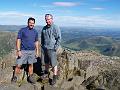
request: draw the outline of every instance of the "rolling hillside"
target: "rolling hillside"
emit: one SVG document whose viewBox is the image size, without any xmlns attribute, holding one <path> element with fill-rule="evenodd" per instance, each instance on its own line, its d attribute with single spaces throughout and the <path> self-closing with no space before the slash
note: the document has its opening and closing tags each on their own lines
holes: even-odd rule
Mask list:
<svg viewBox="0 0 120 90">
<path fill-rule="evenodd" d="M 11 49 L 15 49 L 15 44 L 16 34 L 12 32 L 0 32 L 0 57 L 3 57 L 8 54 L 13 50 Z"/>
<path fill-rule="evenodd" d="M 112 56 L 120 56 L 120 30 L 118 29 L 110 28 L 112 29 L 106 28 L 91 28 L 85 27 L 87 28 L 73 27 L 59 27 L 61 28 L 62 36 L 62 46 L 70 49 L 78 51 L 79 50 L 93 50 L 105 55 Z M 25 27 L 23 25 L 19 26 L 13 25 L 0 25 L 0 57 L 2 57 L 6 54 L 10 52 L 11 50 L 15 48 L 15 43 L 16 33 L 21 27 Z M 39 31 L 39 35 L 42 28 L 42 26 L 37 26 L 35 28 Z"/>
<path fill-rule="evenodd" d="M 119 42 L 118 42 L 112 38 L 111 37 L 99 36 L 94 36 L 96 37 L 83 38 L 85 39 L 81 38 L 83 39 L 80 38 L 74 39 L 64 42 L 64 44 L 63 45 L 68 48 L 70 49 L 77 50 L 94 50 L 101 53 L 105 55 L 111 56 L 115 56 L 113 55 L 118 56 L 120 55 L 120 47 L 119 49 L 120 45 Z"/>
</svg>

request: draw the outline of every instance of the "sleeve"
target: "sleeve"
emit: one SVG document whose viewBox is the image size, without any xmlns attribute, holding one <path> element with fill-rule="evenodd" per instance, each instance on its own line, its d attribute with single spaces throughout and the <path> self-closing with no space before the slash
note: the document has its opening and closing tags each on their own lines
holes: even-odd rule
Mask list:
<svg viewBox="0 0 120 90">
<path fill-rule="evenodd" d="M 61 41 L 61 32 L 59 27 L 57 26 L 55 26 L 55 38 L 56 42 L 54 48 L 56 51 L 60 45 Z"/>
<path fill-rule="evenodd" d="M 18 32 L 17 39 L 21 39 L 22 37 L 22 30 L 19 30 Z"/>
</svg>

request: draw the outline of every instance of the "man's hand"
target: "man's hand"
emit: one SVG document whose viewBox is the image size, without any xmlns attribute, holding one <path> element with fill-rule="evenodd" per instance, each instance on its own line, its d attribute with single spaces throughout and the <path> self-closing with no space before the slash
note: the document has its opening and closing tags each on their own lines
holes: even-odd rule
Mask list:
<svg viewBox="0 0 120 90">
<path fill-rule="evenodd" d="M 21 57 L 22 56 L 22 52 L 21 51 L 17 51 L 17 56 Z"/>
<path fill-rule="evenodd" d="M 39 57 L 39 53 L 36 53 L 35 57 L 37 57 L 35 58 Z"/>
</svg>

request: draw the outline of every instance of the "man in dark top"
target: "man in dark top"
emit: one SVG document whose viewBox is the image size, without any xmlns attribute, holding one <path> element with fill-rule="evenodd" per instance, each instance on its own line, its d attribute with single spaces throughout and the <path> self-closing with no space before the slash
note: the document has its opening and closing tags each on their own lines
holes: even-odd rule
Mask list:
<svg viewBox="0 0 120 90">
<path fill-rule="evenodd" d="M 31 17 L 31 18 L 28 19 L 28 26 L 24 28 L 21 29 L 18 33 L 16 44 L 17 53 L 17 57 L 18 57 L 16 61 L 15 75 L 12 79 L 12 81 L 16 82 L 17 80 L 17 74 L 21 73 L 20 72 L 20 71 L 22 64 L 29 64 L 28 70 L 29 74 L 29 78 L 31 78 L 33 74 L 33 63 L 37 62 L 36 61 L 36 57 L 38 57 L 39 53 L 38 49 L 39 51 L 38 45 L 39 47 L 38 42 L 38 33 L 34 28 L 35 23 L 35 19 Z"/>
<path fill-rule="evenodd" d="M 42 59 L 44 59 L 45 65 L 45 71 L 46 69 L 47 73 L 50 65 L 53 69 L 53 75 L 54 73 L 53 78 L 51 85 L 52 84 L 54 85 L 56 83 L 57 73 L 58 72 L 57 67 L 57 61 L 56 50 L 57 52 L 59 45 L 60 47 L 61 37 L 61 33 L 59 27 L 53 23 L 53 16 L 51 14 L 47 14 L 46 13 L 45 18 L 47 25 L 43 27 L 41 34 L 41 40 L 42 54 Z"/>
</svg>

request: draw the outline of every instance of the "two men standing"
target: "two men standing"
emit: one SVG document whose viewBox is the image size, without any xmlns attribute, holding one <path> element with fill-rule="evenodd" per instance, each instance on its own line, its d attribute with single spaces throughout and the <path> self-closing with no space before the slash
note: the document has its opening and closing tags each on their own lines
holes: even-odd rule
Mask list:
<svg viewBox="0 0 120 90">
<path fill-rule="evenodd" d="M 17 55 L 18 57 L 16 61 L 15 75 L 12 79 L 12 81 L 16 82 L 17 80 L 17 74 L 21 73 L 20 72 L 20 69 L 23 63 L 24 64 L 29 64 L 28 73 L 29 71 L 29 78 L 31 78 L 33 74 L 33 63 L 37 62 L 36 61 L 36 57 L 40 56 L 39 55 L 39 49 L 40 45 L 39 47 L 38 35 L 37 31 L 33 28 L 35 23 L 35 19 L 33 18 L 29 18 L 28 21 L 28 26 L 24 28 L 21 29 L 18 33 L 16 47 L 17 51 Z M 53 22 L 53 16 L 50 14 L 46 14 L 45 16 L 45 20 L 47 25 L 43 27 L 41 34 L 41 43 L 42 55 L 41 57 L 43 61 L 44 59 L 45 65 L 45 71 L 48 72 L 50 65 L 53 69 L 53 74 L 54 72 L 52 83 L 51 83 L 52 85 L 55 84 L 57 77 L 57 71 L 58 73 L 57 64 L 57 57 L 56 52 L 59 46 L 60 46 L 61 36 L 60 30 L 58 26 L 56 26 Z M 35 82 L 29 81 L 33 83 Z"/>
</svg>

